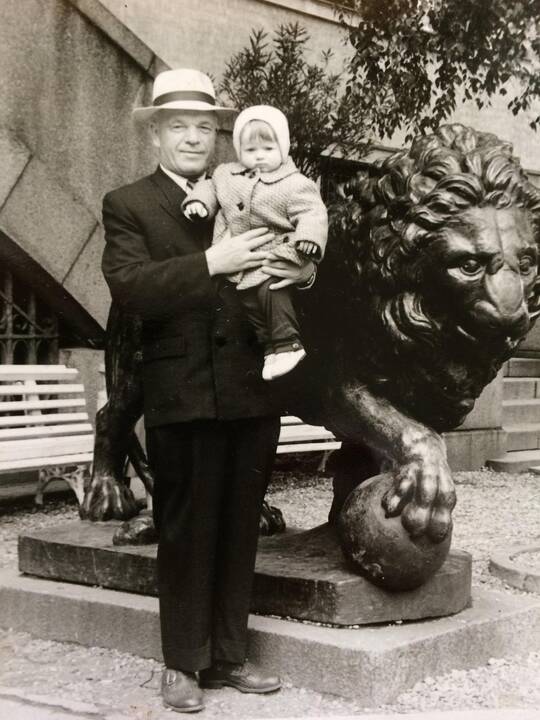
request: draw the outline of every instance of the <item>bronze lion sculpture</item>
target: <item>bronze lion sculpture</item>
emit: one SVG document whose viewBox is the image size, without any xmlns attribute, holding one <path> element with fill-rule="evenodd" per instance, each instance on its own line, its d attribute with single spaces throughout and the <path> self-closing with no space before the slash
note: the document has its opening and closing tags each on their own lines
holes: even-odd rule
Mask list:
<svg viewBox="0 0 540 720">
<path fill-rule="evenodd" d="M 394 479 L 382 502 L 387 515 L 400 517 L 411 537 L 426 536 L 439 543 L 448 535 L 456 495 L 441 433 L 457 427 L 472 409 L 476 399 L 522 340 L 539 313 L 538 246 L 540 239 L 540 193 L 528 180 L 507 142 L 461 125 L 447 125 L 434 134 L 417 138 L 410 149 L 395 153 L 368 172 L 360 173 L 342 188 L 341 198 L 331 204 L 328 251 L 313 291 L 297 294 L 308 358 L 288 378 L 276 381 L 276 392 L 283 392 L 287 410 L 310 422 L 324 425 L 345 442 L 333 456 L 334 498 L 329 520 L 335 522 L 348 495 L 360 482 L 378 473 L 382 461 Z M 128 452 L 150 487 L 151 475 L 132 433 L 142 407 L 139 382 L 137 320 L 124 318 L 113 308 L 107 366 L 110 403 L 99 413 L 94 472 L 81 512 L 92 519 L 125 518 L 137 512 L 122 479 L 123 468 Z"/>
</svg>

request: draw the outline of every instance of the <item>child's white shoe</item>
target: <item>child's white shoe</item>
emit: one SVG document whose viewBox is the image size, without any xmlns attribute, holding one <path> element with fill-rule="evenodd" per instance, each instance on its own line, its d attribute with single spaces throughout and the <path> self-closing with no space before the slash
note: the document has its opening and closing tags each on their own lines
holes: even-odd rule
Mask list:
<svg viewBox="0 0 540 720">
<path fill-rule="evenodd" d="M 273 376 L 273 366 L 276 358 L 276 354 L 272 353 L 265 356 L 263 368 L 262 373 L 262 378 L 267 381 L 272 380 Z"/>
<path fill-rule="evenodd" d="M 272 366 L 272 379 L 285 375 L 293 369 L 307 354 L 303 348 L 298 350 L 276 353 Z"/>
</svg>

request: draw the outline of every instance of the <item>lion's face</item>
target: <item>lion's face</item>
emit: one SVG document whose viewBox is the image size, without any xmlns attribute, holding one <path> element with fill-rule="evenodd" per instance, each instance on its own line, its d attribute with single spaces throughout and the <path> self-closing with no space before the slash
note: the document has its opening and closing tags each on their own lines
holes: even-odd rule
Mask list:
<svg viewBox="0 0 540 720">
<path fill-rule="evenodd" d="M 497 209 L 488 206 L 470 208 L 459 217 L 459 221 L 450 224 L 440 232 L 427 249 L 427 262 L 422 273 L 429 304 L 435 316 L 450 318 L 460 334 L 469 340 L 486 346 L 499 345 L 505 342 L 513 344 L 525 336 L 531 323 L 528 303 L 532 298 L 538 271 L 538 253 L 529 212 L 520 208 Z"/>
</svg>

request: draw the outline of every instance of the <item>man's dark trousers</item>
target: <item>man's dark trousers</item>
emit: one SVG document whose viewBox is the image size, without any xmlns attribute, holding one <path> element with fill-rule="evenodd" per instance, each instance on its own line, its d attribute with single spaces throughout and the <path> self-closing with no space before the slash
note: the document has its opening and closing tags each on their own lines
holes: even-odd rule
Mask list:
<svg viewBox="0 0 540 720">
<path fill-rule="evenodd" d="M 154 518 L 159 534 L 158 557 L 158 577 L 164 661 L 167 667 L 184 671 L 196 671 L 209 666 L 215 661 L 244 662 L 246 656 L 247 626 L 261 508 L 273 464 L 279 433 L 279 417 L 259 417 L 227 421 L 204 420 L 153 427 L 147 430 L 147 444 L 150 461 L 155 473 Z"/>
</svg>

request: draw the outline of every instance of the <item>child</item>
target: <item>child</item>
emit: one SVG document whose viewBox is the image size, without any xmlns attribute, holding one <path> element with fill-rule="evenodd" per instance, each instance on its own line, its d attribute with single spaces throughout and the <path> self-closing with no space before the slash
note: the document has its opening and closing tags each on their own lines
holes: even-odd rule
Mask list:
<svg viewBox="0 0 540 720">
<path fill-rule="evenodd" d="M 216 217 L 213 244 L 252 228 L 267 227 L 276 237 L 259 249 L 271 250 L 277 257 L 299 265 L 307 258 L 315 262 L 322 260 L 327 238 L 327 213 L 316 185 L 300 173 L 288 154 L 290 145 L 288 123 L 283 113 L 274 107 L 262 105 L 248 108 L 239 114 L 233 129 L 233 142 L 238 161 L 217 166 L 212 179 L 199 182 L 183 203 L 184 213 L 191 219 Z M 289 287 L 270 291 L 269 286 L 277 281 L 259 269 L 243 271 L 228 278 L 236 284 L 248 316 L 264 349 L 265 357 L 262 375 L 265 380 L 271 380 L 290 372 L 306 355 L 300 337 L 298 324 Z"/>
</svg>

